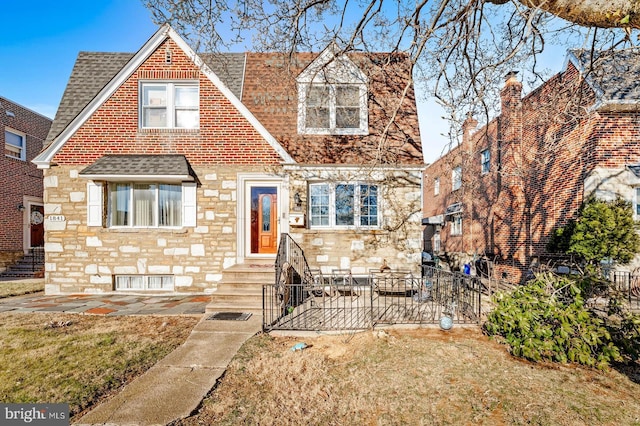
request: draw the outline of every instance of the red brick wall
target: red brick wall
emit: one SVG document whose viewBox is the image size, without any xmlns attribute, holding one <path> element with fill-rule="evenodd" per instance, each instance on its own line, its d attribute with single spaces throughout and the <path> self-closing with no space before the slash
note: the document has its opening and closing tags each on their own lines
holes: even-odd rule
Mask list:
<svg viewBox="0 0 640 426">
<path fill-rule="evenodd" d="M 16 159 L 0 155 L 0 251 L 23 251 L 23 213 L 18 210 L 17 206 L 23 202 L 23 195 L 42 198 L 43 188 L 43 173 L 31 161 L 41 150 L 51 124 L 51 120 L 22 106 L 4 98 L 0 97 L 0 136 L 4 149 L 5 127 L 26 134 L 26 161 Z"/>
<path fill-rule="evenodd" d="M 613 168 L 640 162 L 640 114 L 635 112 L 601 112 L 589 108 L 594 102 L 594 94 L 582 80 L 573 65 L 569 64 L 567 70 L 555 76 L 524 98 L 520 99 L 520 86 L 513 81 L 507 82 L 502 92 L 502 114 L 477 132 L 471 138 L 427 168 L 425 174 L 424 217 L 440 214 L 456 198 L 464 201 L 463 237 L 450 237 L 446 224 L 441 234 L 442 248 L 446 253 L 491 254 L 497 256 L 499 276 L 505 273 L 510 280 L 517 281 L 528 268 L 532 257 L 546 253 L 546 246 L 552 231 L 575 216 L 584 196 L 584 180 L 596 166 Z M 463 172 L 464 188 L 458 196 L 451 193 L 450 177 L 451 167 L 463 161 L 467 158 Z M 480 172 L 480 152 L 487 148 L 491 149 L 491 172 L 483 176 Z M 433 196 L 433 179 L 436 175 L 441 177 L 441 195 Z"/>
<path fill-rule="evenodd" d="M 277 164 L 282 160 L 274 150 L 255 129 L 178 47 L 171 40 L 167 40 L 146 60 L 83 125 L 65 144 L 52 161 L 61 165 L 89 165 L 104 154 L 184 154 L 193 165 L 212 164 Z M 152 79 L 167 80 L 185 79 L 198 80 L 200 87 L 200 129 L 147 130 L 139 128 L 138 98 L 139 81 Z M 168 47 L 172 52 L 172 64 L 165 64 L 165 51 Z"/>
</svg>

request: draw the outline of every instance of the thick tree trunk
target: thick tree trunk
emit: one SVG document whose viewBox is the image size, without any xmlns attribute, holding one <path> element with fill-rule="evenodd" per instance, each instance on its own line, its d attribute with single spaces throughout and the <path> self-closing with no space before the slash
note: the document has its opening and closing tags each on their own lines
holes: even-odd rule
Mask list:
<svg viewBox="0 0 640 426">
<path fill-rule="evenodd" d="M 624 27 L 640 29 L 640 0 L 515 0 L 524 5 L 533 8 L 538 8 L 566 20 L 583 26 L 607 28 L 620 27 Z M 503 4 L 511 0 L 486 0 L 487 2 L 497 4 Z"/>
</svg>

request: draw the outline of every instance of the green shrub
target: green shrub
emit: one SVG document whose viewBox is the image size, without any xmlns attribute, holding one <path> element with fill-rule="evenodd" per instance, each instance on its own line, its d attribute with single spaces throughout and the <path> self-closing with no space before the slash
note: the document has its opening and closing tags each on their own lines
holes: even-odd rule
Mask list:
<svg viewBox="0 0 640 426">
<path fill-rule="evenodd" d="M 484 327 L 485 332 L 491 336 L 500 336 L 508 345 L 513 355 L 534 361 L 572 362 L 606 369 L 612 362 L 623 360 L 619 347 L 613 339 L 605 320 L 586 307 L 583 297 L 585 282 L 571 278 L 547 274 L 538 276 L 526 285 L 519 287 L 510 294 L 500 293 L 494 296 L 495 308 L 489 315 Z"/>
<path fill-rule="evenodd" d="M 557 229 L 553 232 L 547 245 L 547 251 L 555 253 L 561 252 L 579 256 L 591 266 L 591 270 L 597 269 L 603 260 L 615 261 L 620 264 L 628 264 L 640 250 L 640 237 L 637 232 L 637 225 L 634 220 L 632 205 L 628 202 L 620 198 L 611 201 L 607 201 L 590 198 L 581 206 L 577 220 L 571 220 L 564 226 Z"/>
</svg>

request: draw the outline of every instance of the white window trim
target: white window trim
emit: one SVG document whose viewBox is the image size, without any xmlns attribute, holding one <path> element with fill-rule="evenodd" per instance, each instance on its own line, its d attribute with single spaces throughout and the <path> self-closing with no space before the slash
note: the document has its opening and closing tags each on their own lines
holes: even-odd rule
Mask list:
<svg viewBox="0 0 640 426">
<path fill-rule="evenodd" d="M 139 110 L 139 129 L 172 129 L 195 130 L 200 128 L 200 91 L 199 82 L 196 80 L 173 81 L 157 80 L 145 80 L 139 82 L 138 104 Z M 167 97 L 166 104 L 167 114 L 167 122 L 165 127 L 144 126 L 144 87 L 148 85 L 165 85 L 167 88 Z M 198 125 L 195 127 L 176 127 L 175 122 L 175 113 L 176 109 L 175 102 L 175 87 L 194 87 L 198 89 L 198 103 L 197 107 L 198 117 Z"/>
<path fill-rule="evenodd" d="M 439 231 L 435 233 L 433 237 L 433 252 L 435 253 L 439 253 L 441 250 L 441 236 Z"/>
<path fill-rule="evenodd" d="M 358 82 L 343 82 L 339 83 L 319 82 L 305 82 L 297 84 L 299 106 L 298 109 L 298 133 L 303 134 L 332 135 L 364 135 L 368 134 L 368 118 L 367 89 L 366 84 Z M 358 127 L 350 128 L 340 128 L 336 127 L 336 87 L 341 85 L 357 86 L 359 90 L 359 106 L 360 118 Z M 329 110 L 330 128 L 312 128 L 306 127 L 306 113 L 307 115 L 306 100 L 307 94 L 312 85 L 321 85 L 328 86 L 330 95 Z"/>
<path fill-rule="evenodd" d="M 486 174 L 490 172 L 491 166 L 490 162 L 491 160 L 490 150 L 489 149 L 485 149 L 481 151 L 480 156 L 481 170 L 481 174 Z"/>
<path fill-rule="evenodd" d="M 309 229 L 315 229 L 381 229 L 382 217 L 382 206 L 381 187 L 378 183 L 363 182 L 315 182 L 309 183 L 309 201 L 308 205 Z M 336 185 L 354 185 L 354 225 L 336 225 L 335 221 Z M 322 185 L 329 185 L 329 225 L 311 225 L 311 211 L 310 190 L 311 186 L 318 186 Z M 360 205 L 361 201 L 360 188 L 361 185 L 377 186 L 377 225 L 360 225 Z"/>
<path fill-rule="evenodd" d="M 114 287 L 116 291 L 174 291 L 175 285 L 175 280 L 173 275 L 114 275 Z M 118 286 L 118 278 L 131 278 L 133 277 L 141 277 L 143 280 L 143 288 L 123 288 Z M 156 278 L 159 277 L 163 279 L 167 279 L 169 283 L 168 287 L 158 288 L 149 288 L 149 278 Z"/>
<path fill-rule="evenodd" d="M 438 177 L 434 179 L 434 195 L 439 195 L 440 193 L 440 178 Z"/>
<path fill-rule="evenodd" d="M 463 221 L 462 214 L 456 214 L 452 216 L 452 219 L 450 223 L 450 235 L 455 236 L 459 236 L 463 234 Z"/>
<path fill-rule="evenodd" d="M 182 225 L 178 226 L 110 226 L 110 211 L 104 216 L 105 188 L 109 182 L 93 181 L 87 182 L 87 226 L 96 227 L 103 227 L 111 229 L 179 229 L 197 226 L 197 198 L 196 196 L 197 184 L 194 182 L 171 183 L 176 185 L 180 184 L 182 188 L 182 204 L 181 202 Z M 145 182 L 158 185 L 166 182 Z M 108 200 L 106 205 L 110 208 Z M 134 184 L 135 182 L 125 182 L 127 183 Z M 109 198 L 109 193 L 105 195 Z M 158 217 L 156 213 L 156 221 Z"/>
<path fill-rule="evenodd" d="M 452 191 L 459 190 L 462 186 L 462 170 L 461 166 L 457 166 L 452 169 Z"/>
<path fill-rule="evenodd" d="M 5 133 L 8 132 L 20 137 L 22 141 L 22 145 L 20 151 L 20 156 L 18 157 L 5 154 L 6 158 L 11 158 L 17 160 L 26 161 L 26 156 L 27 146 L 26 139 L 26 133 L 7 127 L 5 127 Z M 6 146 L 11 144 L 6 143 L 6 134 L 5 137 L 5 150 L 7 149 Z"/>
<path fill-rule="evenodd" d="M 640 186 L 633 188 L 633 216 L 636 221 L 640 220 L 640 214 L 637 213 L 640 206 Z"/>
</svg>

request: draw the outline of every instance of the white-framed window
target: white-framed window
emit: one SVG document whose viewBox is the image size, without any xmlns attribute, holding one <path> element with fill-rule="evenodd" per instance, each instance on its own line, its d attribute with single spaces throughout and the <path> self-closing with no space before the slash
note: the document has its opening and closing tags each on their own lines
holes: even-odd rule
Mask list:
<svg viewBox="0 0 640 426">
<path fill-rule="evenodd" d="M 120 291 L 144 290 L 157 291 L 173 291 L 174 287 L 174 277 L 171 275 L 115 275 L 115 290 Z"/>
<path fill-rule="evenodd" d="M 178 184 L 130 183 L 108 183 L 109 198 L 108 203 L 109 227 L 182 227 L 182 186 Z"/>
<path fill-rule="evenodd" d="M 26 134 L 9 128 L 5 128 L 5 154 L 6 156 L 24 161 L 26 161 Z"/>
<path fill-rule="evenodd" d="M 197 83 L 191 82 L 142 82 L 140 88 L 140 128 L 174 128 L 195 129 L 199 128 L 199 87 Z"/>
<path fill-rule="evenodd" d="M 456 214 L 452 216 L 452 219 L 450 223 L 450 235 L 462 235 L 462 214 Z"/>
<path fill-rule="evenodd" d="M 193 182 L 186 182 L 170 184 L 165 183 L 123 182 L 108 182 L 89 180 L 87 184 L 87 225 L 91 227 L 139 227 L 143 228 L 164 227 L 172 228 L 179 227 L 195 227 L 197 220 L 197 184 Z"/>
<path fill-rule="evenodd" d="M 484 174 L 488 173 L 490 170 L 490 150 L 488 149 L 484 149 L 486 150 L 481 151 L 481 173 Z"/>
<path fill-rule="evenodd" d="M 439 195 L 440 191 L 440 178 L 438 177 L 434 179 L 434 195 Z"/>
<path fill-rule="evenodd" d="M 452 190 L 454 191 L 462 187 L 462 170 L 461 166 L 457 166 L 452 169 Z"/>
<path fill-rule="evenodd" d="M 368 134 L 367 90 L 365 84 L 340 84 L 318 83 L 299 84 L 299 88 L 303 93 L 302 99 L 301 116 L 299 122 L 299 132 L 309 134 Z"/>
<path fill-rule="evenodd" d="M 640 220 L 640 187 L 636 187 L 635 189 L 634 198 L 634 210 L 635 218 L 636 220 Z"/>
<path fill-rule="evenodd" d="M 440 232 L 436 232 L 433 237 L 433 249 L 434 253 L 439 253 L 441 250 L 441 239 Z"/>
<path fill-rule="evenodd" d="M 332 227 L 355 227 L 378 228 L 380 223 L 379 210 L 379 186 L 366 183 L 314 183 L 309 185 L 309 224 L 311 228 Z"/>
</svg>

